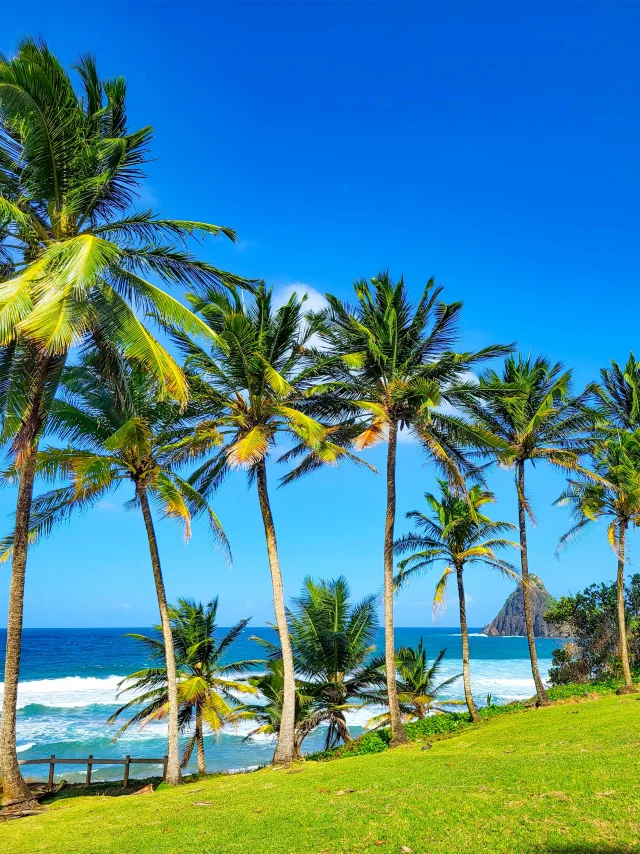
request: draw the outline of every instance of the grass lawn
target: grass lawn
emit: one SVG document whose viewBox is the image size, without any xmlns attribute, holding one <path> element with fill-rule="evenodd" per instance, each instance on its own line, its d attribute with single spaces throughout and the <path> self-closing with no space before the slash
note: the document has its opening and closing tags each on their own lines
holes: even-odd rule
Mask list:
<svg viewBox="0 0 640 854">
<path fill-rule="evenodd" d="M 640 703 L 637 697 L 608 696 L 599 700 L 557 705 L 551 708 L 502 716 L 422 750 L 419 744 L 379 754 L 319 763 L 308 762 L 290 770 L 265 770 L 241 776 L 219 776 L 193 782 L 175 790 L 163 787 L 149 796 L 93 796 L 58 798 L 45 814 L 0 825 L 0 851 L 21 854 L 44 852 L 60 854 L 166 854 L 178 852 L 265 854 L 272 852 L 313 852 L 317 854 L 350 854 L 354 852 L 414 852 L 418 854 L 451 854 L 481 852 L 640 852 Z"/>
</svg>

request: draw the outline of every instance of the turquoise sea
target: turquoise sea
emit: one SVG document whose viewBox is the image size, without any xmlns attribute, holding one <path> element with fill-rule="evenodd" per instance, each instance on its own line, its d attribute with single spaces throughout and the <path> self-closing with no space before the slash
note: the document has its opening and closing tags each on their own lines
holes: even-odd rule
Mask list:
<svg viewBox="0 0 640 854">
<path fill-rule="evenodd" d="M 73 758 L 91 755 L 98 757 L 157 757 L 165 755 L 166 725 L 162 722 L 153 723 L 141 730 L 131 730 L 114 745 L 110 743 L 116 728 L 107 726 L 107 719 L 117 706 L 117 685 L 123 676 L 145 665 L 146 657 L 138 642 L 124 636 L 129 631 L 149 633 L 149 628 L 104 628 L 100 629 L 25 629 L 18 716 L 19 758 L 38 758 L 52 755 Z M 531 696 L 534 692 L 525 637 L 492 638 L 484 636 L 479 629 L 472 629 L 470 641 L 473 692 L 478 704 L 483 706 L 489 692 L 496 703 Z M 253 726 L 245 721 L 239 729 L 223 733 L 218 739 L 211 735 L 207 738 L 207 770 L 241 770 L 269 763 L 274 743 L 266 737 L 243 739 Z M 445 647 L 447 651 L 442 670 L 442 679 L 461 671 L 461 648 L 458 628 L 397 628 L 396 645 L 414 645 L 423 636 L 430 659 Z M 275 637 L 271 629 L 248 627 L 231 651 L 229 660 L 263 657 L 263 651 L 250 636 Z M 563 641 L 539 638 L 537 645 L 541 669 L 545 675 L 551 663 L 552 651 Z M 377 711 L 365 707 L 351 713 L 349 722 L 355 735 Z M 83 778 L 85 771 L 77 766 L 56 766 L 56 777 L 71 780 Z M 98 766 L 94 771 L 94 779 L 122 778 L 122 766 Z M 322 745 L 322 731 L 305 740 L 305 750 L 310 751 Z M 47 767 L 28 766 L 28 777 L 45 778 Z M 447 691 L 449 697 L 462 698 L 462 686 L 460 680 Z M 139 777 L 158 772 L 157 768 L 136 766 Z M 0 649 L 4 655 L 6 631 L 0 629 Z M 381 634 L 377 645 L 382 649 Z M 4 671 L 3 656 L 0 665 Z"/>
</svg>

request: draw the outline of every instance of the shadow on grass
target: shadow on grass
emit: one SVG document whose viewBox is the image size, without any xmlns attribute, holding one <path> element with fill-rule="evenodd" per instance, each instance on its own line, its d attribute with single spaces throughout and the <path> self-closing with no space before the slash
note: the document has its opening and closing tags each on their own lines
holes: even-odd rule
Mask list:
<svg viewBox="0 0 640 854">
<path fill-rule="evenodd" d="M 574 843 L 559 843 L 544 845 L 531 849 L 531 854 L 635 854 L 640 851 L 640 845 L 626 846 L 610 845 L 598 843 L 585 843 L 578 842 Z"/>
<path fill-rule="evenodd" d="M 51 804 L 63 800 L 80 797 L 115 797 L 130 796 L 151 785 L 155 789 L 162 784 L 162 777 L 149 777 L 132 780 L 125 790 L 122 785 L 122 781 L 108 781 L 91 783 L 88 787 L 81 783 L 68 784 L 56 794 L 41 799 L 43 804 Z M 201 779 L 196 776 L 188 776 L 183 779 L 183 784 L 188 786 L 197 782 Z"/>
</svg>

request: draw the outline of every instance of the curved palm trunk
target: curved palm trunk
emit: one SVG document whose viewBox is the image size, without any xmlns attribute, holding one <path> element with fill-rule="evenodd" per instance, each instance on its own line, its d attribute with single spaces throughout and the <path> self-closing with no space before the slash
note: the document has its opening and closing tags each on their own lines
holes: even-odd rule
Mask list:
<svg viewBox="0 0 640 854">
<path fill-rule="evenodd" d="M 538 705 L 550 705 L 550 701 L 543 684 L 540 674 L 535 643 L 534 626 L 531 603 L 528 562 L 526 524 L 525 491 L 525 463 L 521 459 L 517 463 L 517 482 L 519 529 L 521 552 L 521 567 L 523 600 L 526 629 L 532 672 L 536 690 Z"/>
<path fill-rule="evenodd" d="M 283 662 L 283 699 L 280 725 L 276 747 L 273 758 L 273 764 L 288 764 L 296 758 L 295 722 L 295 681 L 293 655 L 287 622 L 282 577 L 279 561 L 275 529 L 268 493 L 265 461 L 261 460 L 257 465 L 257 488 L 265 532 L 269 564 L 271 576 L 276 623 L 279 635 Z"/>
<path fill-rule="evenodd" d="M 468 629 L 466 615 L 466 606 L 463 579 L 463 571 L 462 566 L 456 565 L 456 573 L 459 601 L 460 622 L 462 645 L 463 679 L 465 698 L 471 718 L 475 722 L 480 722 L 480 717 L 475 706 L 472 695 L 470 677 L 470 661 L 469 652 Z"/>
<path fill-rule="evenodd" d="M 31 800 L 31 793 L 21 774 L 16 749 L 16 715 L 21 649 L 25 581 L 28 546 L 29 521 L 35 475 L 37 447 L 37 441 L 34 446 L 24 457 L 20 477 L 17 503 L 8 615 L 2 720 L 0 734 L 0 767 L 2 771 L 2 804 L 6 806 Z"/>
<path fill-rule="evenodd" d="M 627 522 L 620 521 L 618 525 L 618 535 L 617 552 L 618 556 L 617 579 L 617 605 L 618 627 L 618 644 L 622 667 L 624 683 L 623 693 L 632 693 L 636 690 L 632 680 L 629 662 L 626 627 L 624 588 L 625 546 Z"/>
<path fill-rule="evenodd" d="M 14 545 L 9 596 L 2 717 L 0 728 L 0 766 L 2 777 L 2 804 L 6 806 L 32 801 L 31 793 L 21 774 L 16 749 L 16 715 L 21 653 L 21 648 L 29 527 L 38 449 L 38 435 L 45 421 L 43 402 L 46 386 L 53 360 L 49 357 L 42 357 L 37 364 L 33 383 L 29 414 L 14 441 L 13 450 L 22 453 L 14 532 Z"/>
<path fill-rule="evenodd" d="M 396 486 L 395 482 L 398 422 L 392 421 L 389 426 L 387 469 L 387 500 L 384 541 L 384 617 L 385 639 L 385 659 L 387 690 L 391 730 L 391 747 L 407 742 L 408 740 L 401 716 L 397 692 L 394 626 L 393 546 L 394 542 L 394 529 L 396 506 Z"/>
<path fill-rule="evenodd" d="M 203 776 L 206 772 L 204 744 L 203 727 L 203 722 L 202 709 L 198 703 L 196 706 L 196 717 L 195 732 L 197 752 L 198 773 Z"/>
<path fill-rule="evenodd" d="M 136 490 L 140 501 L 148 537 L 149 547 L 160 616 L 166 659 L 168 695 L 168 759 L 166 773 L 166 782 L 175 785 L 181 784 L 181 775 L 178 736 L 179 732 L 178 719 L 178 707 L 177 674 L 173 638 L 169 620 L 168 608 L 157 543 L 151 512 L 145 487 L 136 482 Z"/>
</svg>

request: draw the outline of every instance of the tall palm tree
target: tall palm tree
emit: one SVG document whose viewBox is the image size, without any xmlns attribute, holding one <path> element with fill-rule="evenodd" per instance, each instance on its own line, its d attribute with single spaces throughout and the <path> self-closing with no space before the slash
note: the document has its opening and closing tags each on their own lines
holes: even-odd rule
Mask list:
<svg viewBox="0 0 640 854">
<path fill-rule="evenodd" d="M 607 421 L 615 427 L 633 431 L 640 427 L 640 362 L 636 361 L 633 352 L 630 352 L 626 365 L 622 368 L 612 359 L 610 369 L 600 369 L 600 383 L 591 384 L 590 389 L 598 409 Z"/>
<path fill-rule="evenodd" d="M 282 652 L 284 679 L 283 709 L 273 763 L 287 763 L 295 759 L 295 683 L 293 657 L 287 625 L 282 575 L 267 480 L 267 460 L 281 437 L 294 444 L 281 458 L 282 462 L 302 458 L 281 480 L 288 483 L 325 464 L 337 465 L 340 460 L 350 460 L 361 465 L 367 465 L 346 449 L 351 433 L 340 424 L 324 425 L 308 414 L 316 383 L 324 375 L 329 358 L 318 355 L 312 346 L 314 324 L 305 322 L 302 300 L 294 294 L 284 306 L 274 310 L 271 291 L 260 285 L 246 306 L 243 300 L 212 293 L 208 298 L 192 296 L 193 308 L 210 324 L 218 339 L 208 351 L 184 336 L 176 334 L 176 339 L 186 353 L 195 402 L 205 417 L 214 418 L 226 443 L 193 476 L 192 481 L 205 495 L 215 488 L 230 470 L 241 468 L 248 472 L 250 483 L 256 483 L 265 534 L 273 593 L 275 614 Z"/>
<path fill-rule="evenodd" d="M 626 540 L 628 528 L 640 526 L 640 428 L 632 432 L 618 431 L 615 436 L 598 443 L 593 452 L 594 471 L 598 481 L 584 474 L 570 479 L 568 487 L 557 501 L 556 506 L 570 506 L 576 524 L 560 539 L 559 550 L 571 543 L 581 532 L 602 518 L 610 519 L 607 533 L 609 542 L 617 558 L 617 586 L 618 646 L 624 681 L 621 693 L 633 693 L 637 691 L 632 680 L 629 659 L 625 619 L 625 601 L 624 576 L 627 549 Z"/>
<path fill-rule="evenodd" d="M 422 720 L 430 714 L 450 711 L 452 707 L 464 704 L 464 701 L 442 698 L 443 690 L 459 679 L 462 674 L 457 674 L 438 683 L 436 682 L 446 651 L 442 649 L 433 661 L 429 663 L 422 636 L 416 647 L 404 646 L 396 650 L 396 661 L 398 696 L 404 721 Z M 372 718 L 366 726 L 376 728 L 389 725 L 389 713 L 385 712 Z M 385 664 L 383 655 L 373 660 L 371 664 L 383 669 Z M 381 692 L 378 696 L 372 696 L 375 703 L 386 704 L 386 695 Z"/>
<path fill-rule="evenodd" d="M 496 551 L 510 547 L 518 548 L 517 544 L 498 535 L 516 529 L 511 523 L 493 521 L 481 511 L 484 506 L 495 501 L 494 495 L 476 484 L 470 487 L 466 496 L 450 488 L 446 482 L 440 481 L 440 495 L 425 493 L 425 499 L 431 512 L 427 514 L 413 510 L 406 515 L 415 521 L 418 532 L 407 535 L 396 542 L 396 553 L 413 552 L 398 564 L 397 586 L 404 584 L 413 576 L 429 569 L 435 564 L 446 564 L 443 573 L 436 586 L 434 598 L 434 613 L 445 605 L 447 584 L 450 576 L 454 573 L 457 581 L 462 646 L 463 680 L 466 703 L 473 721 L 480 720 L 471 693 L 468 632 L 463 574 L 468 564 L 488 566 L 514 578 L 518 578 L 511 564 L 496 556 Z"/>
<path fill-rule="evenodd" d="M 356 303 L 352 307 L 327 294 L 329 308 L 321 316 L 321 335 L 334 360 L 332 366 L 336 389 L 342 394 L 339 404 L 334 404 L 335 393 L 328 397 L 324 408 L 329 416 L 338 406 L 351 415 L 368 416 L 368 423 L 356 442 L 357 449 L 365 449 L 386 438 L 388 444 L 386 481 L 387 493 L 383 553 L 385 650 L 387 682 L 393 745 L 407 741 L 401 717 L 396 684 L 393 604 L 393 549 L 396 506 L 396 462 L 398 431 L 403 428 L 417 435 L 431 461 L 462 486 L 462 472 L 470 467 L 461 448 L 482 446 L 490 440 L 485 431 L 469 424 L 456 414 L 442 409 L 443 404 L 454 408 L 474 390 L 473 384 L 465 380 L 467 372 L 480 361 L 509 352 L 509 347 L 491 346 L 477 352 L 454 353 L 451 349 L 458 338 L 457 327 L 462 307 L 460 302 L 447 304 L 438 299 L 442 289 L 435 287 L 433 279 L 428 282 L 415 306 L 411 303 L 403 278 L 395 283 L 385 271 L 369 282 L 363 279 L 354 283 Z"/>
<path fill-rule="evenodd" d="M 194 257 L 184 244 L 193 234 L 234 235 L 230 230 L 199 222 L 166 219 L 132 208 L 146 160 L 153 129 L 128 130 L 126 111 L 126 84 L 122 77 L 101 81 L 93 58 L 83 56 L 75 67 L 80 79 L 80 92 L 75 92 L 70 76 L 43 42 L 24 39 L 13 58 L 0 56 L 0 260 L 6 279 L 0 286 L 0 345 L 24 358 L 16 370 L 24 379 L 24 400 L 3 419 L 4 439 L 10 439 L 19 467 L 19 477 L 7 636 L 2 722 L 0 732 L 0 764 L 3 770 L 3 804 L 16 803 L 31 798 L 17 763 L 15 729 L 29 523 L 38 441 L 46 424 L 47 411 L 69 351 L 74 345 L 107 342 L 142 365 L 156 380 L 162 394 L 184 401 L 188 390 L 180 368 L 138 317 L 137 308 L 194 333 L 211 337 L 210 329 L 179 302 L 144 277 L 149 274 L 169 283 L 216 286 L 232 278 Z"/>
<path fill-rule="evenodd" d="M 586 409 L 583 396 L 576 397 L 572 394 L 570 370 L 565 370 L 560 363 L 553 364 L 546 358 L 517 355 L 506 358 L 502 372 L 488 370 L 479 377 L 481 399 L 468 401 L 466 408 L 476 423 L 493 434 L 497 440 L 494 456 L 500 465 L 514 468 L 518 511 L 522 586 L 526 630 L 533 677 L 539 704 L 548 705 L 549 700 L 540 675 L 536 651 L 529 579 L 526 516 L 533 518 L 525 486 L 526 463 L 545 462 L 563 470 L 579 470 L 580 455 L 589 449 L 593 415 Z"/>
<path fill-rule="evenodd" d="M 77 367 L 68 367 L 63 376 L 63 396 L 51 405 L 50 427 L 59 437 L 74 444 L 64 448 L 50 447 L 37 454 L 36 472 L 46 479 L 67 478 L 71 485 L 57 488 L 34 499 L 31 516 L 30 539 L 49 534 L 55 525 L 69 518 L 76 511 L 92 507 L 124 482 L 133 486 L 133 497 L 129 504 L 141 510 L 145 525 L 160 615 L 168 681 L 168 717 L 169 729 L 167 779 L 174 784 L 180 781 L 180 765 L 178 752 L 179 704 L 174 643 L 150 501 L 154 501 L 164 516 L 179 520 L 184 524 L 185 538 L 190 538 L 192 518 L 201 515 L 206 518 L 217 542 L 227 551 L 227 542 L 218 518 L 198 490 L 178 474 L 182 466 L 222 441 L 214 425 L 202 423 L 195 429 L 189 412 L 176 403 L 157 398 L 157 386 L 147 374 L 122 362 L 117 376 L 102 371 L 94 358 Z M 15 533 L 1 542 L 0 555 L 8 556 L 16 546 Z"/>
<path fill-rule="evenodd" d="M 263 663 L 257 660 L 225 661 L 225 655 L 248 623 L 250 619 L 243 619 L 227 631 L 220 639 L 216 638 L 218 597 L 204 605 L 193 600 L 178 599 L 178 605 L 169 608 L 169 618 L 175 650 L 180 730 L 193 729 L 193 733 L 183 754 L 181 767 L 186 767 L 195 746 L 197 751 L 198 774 L 205 774 L 204 723 L 216 734 L 225 726 L 253 716 L 243 705 L 238 704 L 235 694 L 257 694 L 257 689 L 246 681 L 231 677 L 237 674 L 249 673 L 254 665 Z M 132 725 L 144 726 L 151 721 L 163 718 L 168 712 L 168 669 L 161 664 L 166 661 L 166 651 L 161 626 L 155 626 L 156 635 L 128 634 L 144 645 L 157 665 L 134 672 L 121 681 L 119 688 L 121 693 L 134 692 L 134 697 L 114 712 L 109 719 L 109 723 L 143 705 L 119 730 L 114 741 Z"/>
</svg>

